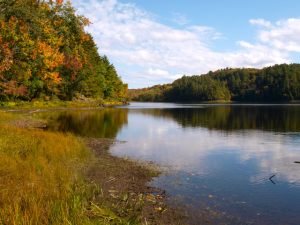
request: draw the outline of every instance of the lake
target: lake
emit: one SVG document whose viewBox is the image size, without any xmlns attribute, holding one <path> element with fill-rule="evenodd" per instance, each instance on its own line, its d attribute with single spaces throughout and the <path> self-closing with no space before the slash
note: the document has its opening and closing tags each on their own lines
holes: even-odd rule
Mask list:
<svg viewBox="0 0 300 225">
<path fill-rule="evenodd" d="M 132 103 L 128 106 L 95 110 L 64 111 L 48 113 L 40 113 L 39 116 L 49 119 L 49 129 L 58 131 L 71 132 L 79 136 L 101 138 L 115 138 L 121 141 L 111 146 L 110 151 L 113 155 L 156 163 L 164 171 L 162 175 L 154 179 L 151 185 L 164 189 L 168 195 L 169 204 L 181 207 L 189 212 L 191 216 L 191 222 L 197 225 L 197 217 L 205 214 L 212 217 L 214 224 L 241 224 L 276 225 L 282 224 L 300 225 L 300 164 L 294 161 L 300 161 L 300 105 L 220 105 L 156 103 Z"/>
</svg>

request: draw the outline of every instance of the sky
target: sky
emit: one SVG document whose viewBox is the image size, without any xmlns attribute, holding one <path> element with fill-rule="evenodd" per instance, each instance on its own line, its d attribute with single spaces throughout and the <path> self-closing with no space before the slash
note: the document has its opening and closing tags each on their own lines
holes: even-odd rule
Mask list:
<svg viewBox="0 0 300 225">
<path fill-rule="evenodd" d="M 92 23 L 86 30 L 93 35 L 101 55 L 107 55 L 116 68 L 123 81 L 129 84 L 129 88 L 136 88 L 147 87 L 157 84 L 169 83 L 185 75 L 199 75 L 212 71 L 228 67 L 251 67 L 260 68 L 282 63 L 299 63 L 300 59 L 300 0 L 251 0 L 246 1 L 238 0 L 95 0 L 72 0 L 73 6 L 77 9 L 77 13 L 88 17 Z"/>
</svg>

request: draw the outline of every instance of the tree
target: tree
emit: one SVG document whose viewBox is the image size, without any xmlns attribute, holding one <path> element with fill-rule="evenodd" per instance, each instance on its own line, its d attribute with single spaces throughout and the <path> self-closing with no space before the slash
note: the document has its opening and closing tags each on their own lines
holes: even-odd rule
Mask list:
<svg viewBox="0 0 300 225">
<path fill-rule="evenodd" d="M 45 96 L 52 97 L 58 97 L 64 100 L 71 100 L 79 94 L 94 98 L 123 98 L 126 93 L 127 86 L 123 84 L 114 67 L 107 58 L 99 55 L 97 47 L 90 34 L 86 33 L 85 29 L 90 23 L 88 19 L 82 16 L 78 16 L 69 1 L 65 3 L 61 0 L 52 1 L 26 0 L 0 0 L 0 96 L 0 100 L 19 99 L 31 100 Z"/>
</svg>

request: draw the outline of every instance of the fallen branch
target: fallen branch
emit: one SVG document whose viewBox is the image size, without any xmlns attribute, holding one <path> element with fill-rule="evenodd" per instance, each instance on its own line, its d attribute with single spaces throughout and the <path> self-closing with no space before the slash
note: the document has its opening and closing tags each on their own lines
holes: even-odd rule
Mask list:
<svg viewBox="0 0 300 225">
<path fill-rule="evenodd" d="M 273 178 L 277 175 L 275 174 L 270 177 L 269 178 L 269 179 L 273 184 L 277 184 L 271 179 Z"/>
</svg>

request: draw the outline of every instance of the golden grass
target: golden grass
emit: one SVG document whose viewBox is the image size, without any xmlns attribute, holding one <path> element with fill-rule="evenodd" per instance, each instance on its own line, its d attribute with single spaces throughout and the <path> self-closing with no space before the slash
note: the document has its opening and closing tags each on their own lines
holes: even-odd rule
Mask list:
<svg viewBox="0 0 300 225">
<path fill-rule="evenodd" d="M 0 124 L 14 119 L 16 118 L 16 116 L 9 113 L 8 113 L 1 111 L 0 112 Z"/>
<path fill-rule="evenodd" d="M 77 224 L 77 221 L 81 219 L 83 212 L 82 202 L 80 198 L 83 196 L 80 189 L 84 182 L 78 175 L 78 171 L 84 160 L 88 158 L 88 153 L 80 142 L 70 135 L 66 136 L 47 132 L 23 130 L 16 128 L 1 126 L 0 130 L 0 208 L 1 206 L 0 217 L 3 224 L 71 224 Z"/>
<path fill-rule="evenodd" d="M 89 183 L 84 180 L 84 170 L 93 156 L 80 140 L 72 135 L 35 130 L 23 129 L 2 124 L 0 127 L 0 225 L 14 225 L 53 224 L 57 225 L 72 224 L 127 224 L 117 217 L 110 211 L 99 207 L 93 201 L 95 197 L 99 192 L 99 188 L 94 184 Z M 9 120 L 14 116 L 7 113 L 0 112 L 0 123 Z"/>
<path fill-rule="evenodd" d="M 98 101 L 94 100 L 88 101 L 87 102 L 81 101 L 62 101 L 58 100 L 52 101 L 41 101 L 35 100 L 37 101 L 27 102 L 23 101 L 9 102 L 0 102 L 0 106 L 1 108 L 10 109 L 30 109 L 55 108 L 59 108 L 61 107 L 66 108 L 70 107 L 74 108 L 87 107 L 94 107 L 98 106 Z"/>
<path fill-rule="evenodd" d="M 11 102 L 0 102 L 0 108 L 5 109 L 38 109 L 59 108 L 93 108 L 105 105 L 105 106 L 122 105 L 124 104 L 124 102 L 113 100 L 92 99 L 88 99 L 85 101 L 81 101 L 77 100 L 73 101 L 63 101 L 59 100 L 47 101 L 43 101 L 37 100 L 30 102 L 21 101 Z"/>
</svg>

